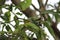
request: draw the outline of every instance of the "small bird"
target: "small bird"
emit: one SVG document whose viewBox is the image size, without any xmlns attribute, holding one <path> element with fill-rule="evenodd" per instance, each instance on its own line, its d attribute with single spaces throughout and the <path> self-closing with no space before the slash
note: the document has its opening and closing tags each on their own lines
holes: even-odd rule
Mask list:
<svg viewBox="0 0 60 40">
<path fill-rule="evenodd" d="M 29 7 L 25 10 L 20 10 L 28 17 L 36 17 L 37 15 L 36 16 L 36 11 L 31 9 Z M 16 6 L 20 4 L 21 0 L 11 0 L 13 4 L 17 5 Z M 20 8 L 19 7 L 19 9 L 20 9 Z"/>
</svg>

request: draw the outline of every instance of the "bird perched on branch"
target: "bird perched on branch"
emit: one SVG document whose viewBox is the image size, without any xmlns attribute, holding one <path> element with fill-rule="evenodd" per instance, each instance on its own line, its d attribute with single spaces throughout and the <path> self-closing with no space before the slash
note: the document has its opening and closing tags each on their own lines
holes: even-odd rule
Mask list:
<svg viewBox="0 0 60 40">
<path fill-rule="evenodd" d="M 28 18 L 31 17 L 35 17 L 36 15 L 36 11 L 31 9 L 29 7 L 25 10 L 21 10 Z M 13 4 L 17 5 L 16 6 L 20 4 L 21 0 L 11 0 Z M 19 7 L 19 9 L 20 9 L 20 8 Z"/>
</svg>

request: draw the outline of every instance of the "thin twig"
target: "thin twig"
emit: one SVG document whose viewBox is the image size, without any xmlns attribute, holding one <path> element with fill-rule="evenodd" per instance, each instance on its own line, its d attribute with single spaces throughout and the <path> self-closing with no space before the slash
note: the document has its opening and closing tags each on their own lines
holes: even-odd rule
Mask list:
<svg viewBox="0 0 60 40">
<path fill-rule="evenodd" d="M 46 0 L 45 5 L 46 6 L 48 2 L 48 0 Z"/>
<path fill-rule="evenodd" d="M 1 24 L 6 24 L 4 22 L 0 21 Z"/>
<path fill-rule="evenodd" d="M 38 0 L 39 6 L 42 6 L 43 4 L 42 0 Z"/>
<path fill-rule="evenodd" d="M 31 4 L 34 8 L 36 10 L 40 13 L 41 11 L 38 9 L 32 4 Z"/>
<path fill-rule="evenodd" d="M 19 18 L 13 11 L 12 13 L 18 18 L 16 19 L 20 19 L 25 20 L 23 18 Z"/>
<path fill-rule="evenodd" d="M 4 22 L 0 21 L 1 24 L 6 24 Z M 9 24 L 14 27 L 10 22 Z"/>
<path fill-rule="evenodd" d="M 34 8 L 35 10 L 39 11 L 39 9 L 38 9 L 32 4 L 31 4 Z"/>
<path fill-rule="evenodd" d="M 9 21 L 11 22 L 15 21 L 13 20 Z M 24 21 L 19 21 L 22 22 Z M 16 18 L 16 20 L 17 20 L 17 19 Z"/>
</svg>

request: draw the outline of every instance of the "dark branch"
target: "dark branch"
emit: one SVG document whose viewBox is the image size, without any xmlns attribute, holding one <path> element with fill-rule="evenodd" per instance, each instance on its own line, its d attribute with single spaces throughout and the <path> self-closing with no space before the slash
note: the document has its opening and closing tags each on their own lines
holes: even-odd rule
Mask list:
<svg viewBox="0 0 60 40">
<path fill-rule="evenodd" d="M 46 6 L 48 2 L 48 0 L 46 0 L 45 5 Z"/>
<path fill-rule="evenodd" d="M 57 35 L 60 39 L 60 32 L 57 28 L 57 23 L 56 22 L 52 22 L 51 28 L 52 27 L 53 28 L 55 35 Z"/>
</svg>

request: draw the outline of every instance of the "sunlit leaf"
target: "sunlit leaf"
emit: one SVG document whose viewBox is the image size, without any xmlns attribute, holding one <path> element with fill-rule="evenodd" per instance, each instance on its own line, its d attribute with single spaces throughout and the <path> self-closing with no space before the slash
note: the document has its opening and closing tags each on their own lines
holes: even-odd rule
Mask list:
<svg viewBox="0 0 60 40">
<path fill-rule="evenodd" d="M 22 10 L 26 10 L 31 4 L 31 1 L 33 0 L 25 0 L 22 2 L 20 2 L 20 5 L 17 6 Z"/>
<path fill-rule="evenodd" d="M 40 30 L 39 27 L 34 24 L 29 22 L 29 23 L 24 24 L 26 25 L 26 26 L 35 30 L 38 31 Z"/>
<path fill-rule="evenodd" d="M 28 38 L 25 32 L 25 31 L 22 30 L 20 35 L 22 39 L 23 40 L 28 40 Z"/>
<path fill-rule="evenodd" d="M 24 30 L 25 28 L 22 27 L 21 24 L 19 28 L 15 29 L 15 31 L 13 32 L 14 35 L 17 35 L 17 37 L 20 36 L 22 40 L 28 40 L 28 38 L 25 32 L 25 30 Z M 21 28 L 20 28 L 21 27 Z M 22 29 L 23 28 L 23 29 Z"/>
<path fill-rule="evenodd" d="M 54 38 L 55 36 L 55 34 L 49 23 L 49 21 L 48 23 L 47 21 L 43 23 L 48 29 L 51 34 L 51 36 L 52 34 Z"/>
<path fill-rule="evenodd" d="M 46 14 L 55 14 L 57 13 L 52 10 L 45 10 L 45 11 L 41 13 Z"/>
<path fill-rule="evenodd" d="M 42 39 L 41 35 L 42 37 L 41 32 L 42 29 L 34 24 L 35 23 L 29 23 L 31 22 L 25 24 L 26 28 L 27 28 L 31 31 L 35 33 L 36 33 L 37 38 L 38 40 L 42 40 Z"/>
</svg>

